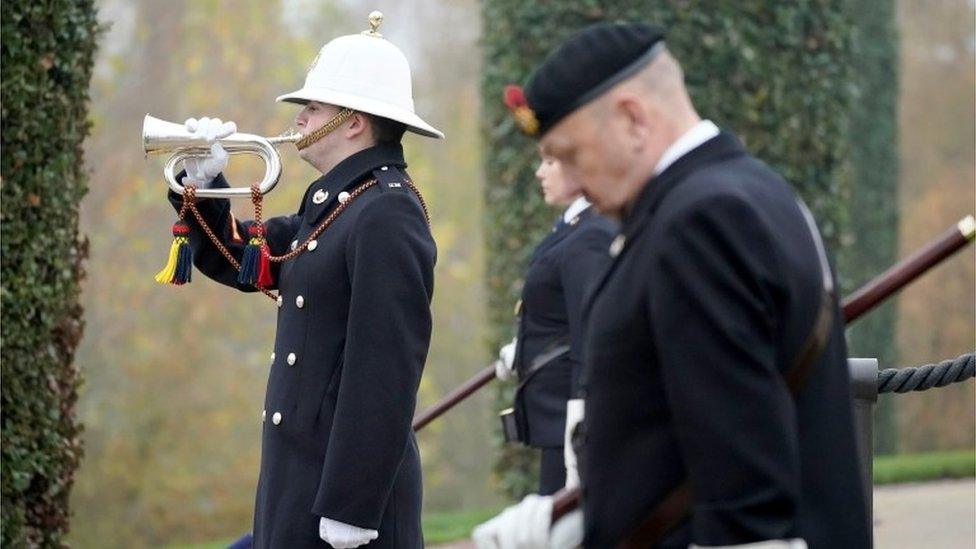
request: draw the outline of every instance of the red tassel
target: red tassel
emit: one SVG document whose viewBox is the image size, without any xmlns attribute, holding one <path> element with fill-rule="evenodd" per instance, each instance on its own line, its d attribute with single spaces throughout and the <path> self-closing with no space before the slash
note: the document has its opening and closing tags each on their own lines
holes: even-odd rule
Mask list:
<svg viewBox="0 0 976 549">
<path fill-rule="evenodd" d="M 261 247 L 259 271 L 257 286 L 261 288 L 270 288 L 273 284 L 273 280 L 269 258 L 270 250 L 265 242 Z"/>
</svg>

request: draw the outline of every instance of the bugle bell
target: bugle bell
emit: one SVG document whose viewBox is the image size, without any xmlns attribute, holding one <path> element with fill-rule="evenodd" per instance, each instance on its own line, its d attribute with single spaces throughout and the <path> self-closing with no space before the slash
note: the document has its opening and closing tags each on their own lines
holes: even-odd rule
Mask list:
<svg viewBox="0 0 976 549">
<path fill-rule="evenodd" d="M 164 177 L 173 191 L 183 195 L 183 185 L 176 180 L 177 165 L 186 158 L 206 156 L 210 154 L 211 143 L 186 130 L 184 125 L 166 121 L 147 114 L 144 119 L 142 135 L 143 148 L 146 155 L 171 153 L 164 167 Z M 265 165 L 265 174 L 259 186 L 261 194 L 269 193 L 276 185 L 281 175 L 281 158 L 276 146 L 282 143 L 294 143 L 302 137 L 299 133 L 292 133 L 274 137 L 264 137 L 256 135 L 238 132 L 216 140 L 230 154 L 255 154 L 263 160 Z M 230 198 L 251 196 L 251 189 L 246 187 L 231 187 L 211 189 L 197 189 L 196 196 L 203 198 Z"/>
</svg>

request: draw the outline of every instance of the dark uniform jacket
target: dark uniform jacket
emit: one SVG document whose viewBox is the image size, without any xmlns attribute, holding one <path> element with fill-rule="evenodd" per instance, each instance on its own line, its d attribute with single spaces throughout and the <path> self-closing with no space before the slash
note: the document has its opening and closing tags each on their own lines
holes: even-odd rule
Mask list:
<svg viewBox="0 0 976 549">
<path fill-rule="evenodd" d="M 569 352 L 554 359 L 530 378 L 515 402 L 527 428 L 527 444 L 534 447 L 562 447 L 566 420 L 566 402 L 572 395 L 582 360 L 582 324 L 581 309 L 584 293 L 592 285 L 594 277 L 604 269 L 610 258 L 606 249 L 616 230 L 611 222 L 588 208 L 567 223 L 560 217 L 554 229 L 536 248 L 531 259 L 524 282 L 515 363 L 520 379 L 524 378 L 538 356 L 562 345 L 570 345 Z"/>
<path fill-rule="evenodd" d="M 435 246 L 420 203 L 407 185 L 402 147 L 386 143 L 355 153 L 310 185 L 296 214 L 266 220 L 267 237 L 272 253 L 280 256 L 302 242 L 337 204 L 338 195 L 375 176 L 381 182 L 357 198 L 303 254 L 274 268 L 274 277 L 280 294 L 276 336 L 264 406 L 261 467 L 255 504 L 254 527 L 255 548 L 327 547 L 318 534 L 319 516 L 378 531 L 380 536 L 369 547 L 411 548 L 423 546 L 420 521 L 422 487 L 419 454 L 411 426 L 416 394 L 429 345 Z M 237 284 L 237 273 L 193 222 L 191 236 L 196 266 L 211 279 L 247 292 L 255 289 Z M 245 243 L 232 243 L 228 200 L 200 200 L 199 207 L 207 221 L 239 259 Z M 246 239 L 249 222 L 238 223 L 237 232 Z M 328 193 L 320 204 L 313 197 Z M 214 184 L 227 185 L 221 176 Z M 171 194 L 175 206 L 180 200 Z"/>
<path fill-rule="evenodd" d="M 748 155 L 735 137 L 722 133 L 688 153 L 647 184 L 612 247 L 615 259 L 600 281 L 589 304 L 585 366 L 586 416 L 582 468 L 586 547 L 607 548 L 629 534 L 682 479 L 689 479 L 693 496 L 692 518 L 670 534 L 663 546 L 722 545 L 800 537 L 813 548 L 869 547 L 864 490 L 859 476 L 842 316 L 835 304 L 831 338 L 796 399 L 788 392 L 783 376 L 814 325 L 823 285 L 815 243 L 791 188 L 767 166 Z"/>
</svg>

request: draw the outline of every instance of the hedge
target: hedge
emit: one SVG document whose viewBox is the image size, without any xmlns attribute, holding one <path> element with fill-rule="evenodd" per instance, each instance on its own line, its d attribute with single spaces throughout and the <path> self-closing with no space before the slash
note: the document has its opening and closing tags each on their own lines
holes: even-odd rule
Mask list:
<svg viewBox="0 0 976 549">
<path fill-rule="evenodd" d="M 849 236 L 839 262 L 845 295 L 886 269 L 897 260 L 899 237 L 897 114 L 898 80 L 898 41 L 896 31 L 895 5 L 893 0 L 850 2 L 851 19 L 854 23 L 853 46 L 856 53 L 853 58 L 855 96 L 850 111 L 851 179 Z M 885 368 L 899 363 L 895 334 L 896 312 L 894 302 L 889 302 L 861 320 L 848 331 L 850 356 L 875 356 Z M 898 448 L 896 417 L 897 399 L 880 399 L 875 411 L 875 453 L 893 454 Z"/>
<path fill-rule="evenodd" d="M 2 546 L 61 546 L 69 523 L 68 496 L 81 455 L 80 430 L 74 411 L 80 377 L 72 362 L 84 326 L 78 291 L 88 244 L 78 231 L 79 204 L 87 187 L 81 145 L 89 131 L 88 90 L 99 29 L 93 0 L 55 1 L 11 0 L 4 2 L 0 88 L 2 96 L 2 200 L 0 204 L 0 242 L 2 246 L 2 320 L 0 324 L 2 376 Z"/>
</svg>

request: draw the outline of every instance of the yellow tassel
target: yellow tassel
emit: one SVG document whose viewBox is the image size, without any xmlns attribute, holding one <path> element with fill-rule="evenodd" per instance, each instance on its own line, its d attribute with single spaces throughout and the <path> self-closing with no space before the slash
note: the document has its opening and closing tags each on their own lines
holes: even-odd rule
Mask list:
<svg viewBox="0 0 976 549">
<path fill-rule="evenodd" d="M 168 284 L 173 280 L 177 266 L 177 261 L 180 243 L 178 238 L 175 238 L 171 246 L 167 264 L 155 277 L 156 281 L 162 284 Z"/>
</svg>

